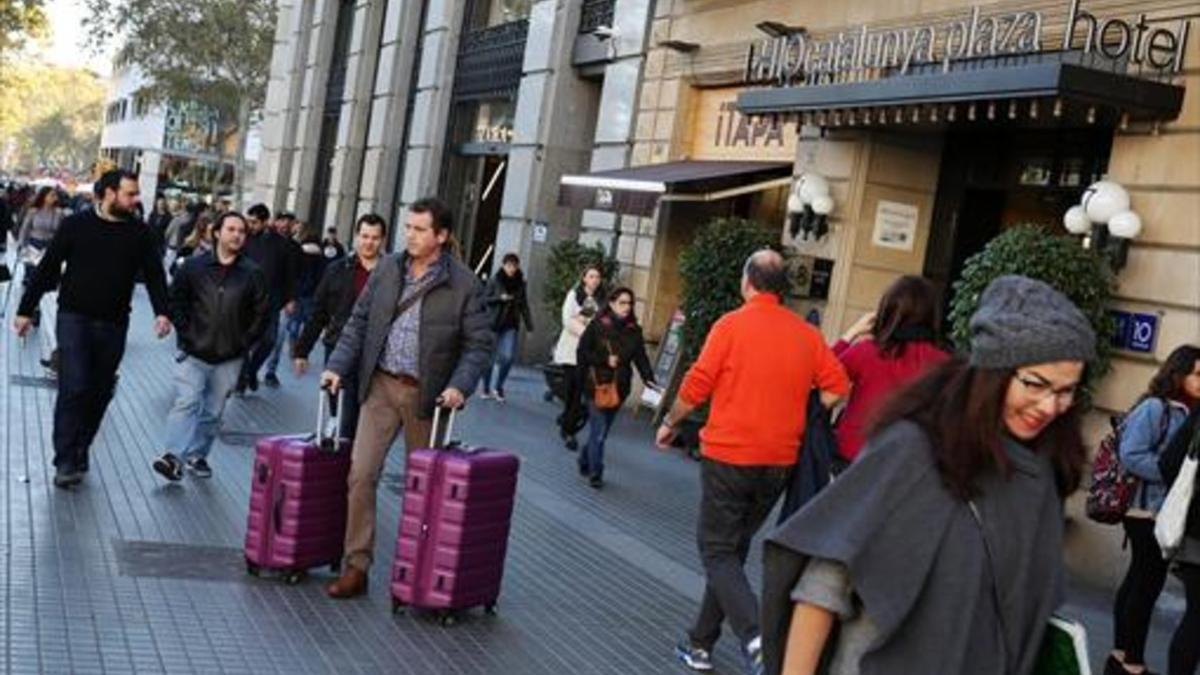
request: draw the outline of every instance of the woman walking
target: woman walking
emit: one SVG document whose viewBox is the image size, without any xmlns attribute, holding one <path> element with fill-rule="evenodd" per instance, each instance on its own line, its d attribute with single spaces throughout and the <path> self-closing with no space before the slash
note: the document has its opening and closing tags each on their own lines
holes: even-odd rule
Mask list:
<svg viewBox="0 0 1200 675">
<path fill-rule="evenodd" d="M 505 401 L 504 386 L 515 358 L 520 326 L 523 321 L 528 332 L 534 331 L 527 296 L 526 283 L 520 265 L 519 257 L 513 253 L 508 253 L 503 257 L 502 265 L 489 282 L 486 292 L 486 302 L 491 313 L 491 326 L 496 335 L 495 364 L 484 373 L 482 398 L 495 398 L 501 404 Z"/>
<path fill-rule="evenodd" d="M 583 377 L 577 365 L 577 352 L 580 339 L 588 325 L 600 309 L 604 295 L 601 289 L 602 273 L 599 267 L 589 266 L 584 269 L 579 282 L 564 298 L 561 313 L 562 329 L 554 353 L 554 363 L 563 367 L 564 375 L 564 411 L 559 417 L 560 436 L 569 450 L 577 450 L 576 434 L 586 422 L 586 413 L 583 403 Z"/>
<path fill-rule="evenodd" d="M 767 672 L 806 675 L 814 673 L 1026 675 L 1032 672 L 1046 624 L 1064 592 L 1062 499 L 1078 487 L 1086 459 L 1075 398 L 1087 362 L 1095 358 L 1095 335 L 1086 317 L 1062 294 L 1040 281 L 1005 275 L 988 286 L 970 323 L 971 355 L 951 358 L 888 400 L 857 461 L 768 538 L 765 557 L 764 642 Z"/>
<path fill-rule="evenodd" d="M 633 313 L 635 297 L 631 289 L 619 288 L 610 296 L 608 304 L 587 327 L 581 336 L 577 353 L 577 366 L 584 371 L 588 389 L 590 421 L 589 435 L 586 447 L 581 451 L 578 463 L 580 474 L 588 477 L 590 486 L 598 489 L 603 486 L 604 452 L 606 439 L 619 410 L 630 393 L 632 381 L 632 371 L 635 366 L 644 384 L 650 388 L 656 385 L 646 352 L 642 330 Z"/>
<path fill-rule="evenodd" d="M 1123 468 L 1140 480 L 1132 504 L 1122 523 L 1131 551 L 1130 565 L 1114 602 L 1114 646 L 1105 666 L 1105 675 L 1146 672 L 1144 653 L 1155 604 L 1164 586 L 1169 567 L 1154 535 L 1155 518 L 1170 487 L 1160 472 L 1159 460 L 1174 436 L 1182 427 L 1191 409 L 1200 404 L 1200 347 L 1185 344 L 1172 352 L 1151 381 L 1148 388 L 1122 423 L 1118 443 L 1120 461 Z M 1199 634 L 1192 639 L 1200 642 Z"/>
<path fill-rule="evenodd" d="M 57 232 L 64 217 L 64 212 L 59 207 L 59 194 L 52 186 L 44 186 L 38 190 L 33 201 L 25 213 L 16 241 L 18 258 L 24 262 L 24 283 L 28 283 L 44 252 Z M 34 312 L 32 319 L 35 326 L 40 323 L 41 311 L 39 306 Z"/>
<path fill-rule="evenodd" d="M 1169 646 L 1168 675 L 1194 675 L 1200 663 L 1200 473 L 1196 478 L 1197 483 L 1187 516 L 1183 542 L 1173 559 L 1176 576 L 1183 582 L 1186 598 L 1186 610 Z M 1196 406 L 1190 414 L 1184 425 L 1172 440 L 1160 461 L 1160 468 L 1166 485 L 1173 485 L 1186 457 L 1200 458 L 1200 406 Z"/>
<path fill-rule="evenodd" d="M 950 356 L 938 347 L 941 330 L 941 319 L 937 294 L 931 283 L 921 277 L 908 275 L 899 278 L 884 293 L 875 312 L 866 315 L 856 322 L 834 346 L 833 350 L 845 368 L 852 382 L 852 390 L 845 409 L 836 426 L 839 459 L 847 465 L 856 458 L 864 443 L 867 423 L 887 397 L 915 379 L 930 368 L 944 362 Z"/>
</svg>

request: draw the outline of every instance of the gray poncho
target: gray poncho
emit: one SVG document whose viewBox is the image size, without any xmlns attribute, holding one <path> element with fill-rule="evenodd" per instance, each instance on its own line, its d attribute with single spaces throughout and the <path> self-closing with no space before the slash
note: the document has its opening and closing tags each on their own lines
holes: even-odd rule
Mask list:
<svg viewBox="0 0 1200 675">
<path fill-rule="evenodd" d="M 878 633 L 859 665 L 863 675 L 906 673 L 994 675 L 1021 675 L 1032 672 L 1048 617 L 1060 603 L 1063 585 L 1062 550 L 1063 514 L 1050 462 L 1014 442 L 1005 441 L 1013 470 L 1007 479 L 997 473 L 979 480 L 980 494 L 974 500 L 983 524 L 982 530 L 967 505 L 946 490 L 929 448 L 929 438 L 915 423 L 900 422 L 874 437 L 856 463 L 766 540 L 764 561 L 763 634 L 768 673 L 780 673 L 793 606 L 789 595 L 811 556 L 841 562 L 848 570 L 851 584 Z M 993 558 L 989 561 L 984 536 Z"/>
</svg>

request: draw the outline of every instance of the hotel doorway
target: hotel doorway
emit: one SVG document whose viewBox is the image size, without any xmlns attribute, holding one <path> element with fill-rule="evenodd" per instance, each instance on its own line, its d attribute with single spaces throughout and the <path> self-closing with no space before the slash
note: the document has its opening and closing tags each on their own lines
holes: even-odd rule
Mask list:
<svg viewBox="0 0 1200 675">
<path fill-rule="evenodd" d="M 948 307 L 954 281 L 958 279 L 968 259 L 982 250 L 989 241 L 1007 229 L 1028 223 L 1063 233 L 1062 216 L 1069 207 L 1078 203 L 1086 187 L 1102 177 L 1107 169 L 1113 134 L 1112 128 L 1080 129 L 990 129 L 982 130 L 949 130 L 945 143 L 924 275 L 935 283 Z"/>
</svg>

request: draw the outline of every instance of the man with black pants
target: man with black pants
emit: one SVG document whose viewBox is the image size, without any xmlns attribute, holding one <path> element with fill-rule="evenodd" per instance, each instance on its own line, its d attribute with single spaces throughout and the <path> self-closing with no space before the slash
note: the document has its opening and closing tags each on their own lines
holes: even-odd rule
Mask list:
<svg viewBox="0 0 1200 675">
<path fill-rule="evenodd" d="M 256 391 L 258 387 L 258 372 L 271 354 L 278 336 L 280 310 L 289 315 L 295 311 L 295 284 L 296 280 L 295 259 L 290 244 L 268 226 L 270 219 L 270 210 L 263 204 L 257 204 L 249 208 L 246 215 L 250 233 L 244 249 L 245 255 L 261 268 L 270 296 L 270 311 L 264 333 L 252 348 L 245 361 L 235 391 L 240 394 L 247 390 Z"/>
<path fill-rule="evenodd" d="M 219 216 L 214 228 L 214 250 L 191 256 L 176 274 L 170 290 L 170 304 L 177 331 L 180 353 L 177 357 L 176 400 L 167 417 L 165 446 L 168 451 L 153 463 L 154 470 L 172 482 L 181 480 L 185 466 L 195 477 L 208 478 L 212 472 L 207 461 L 228 396 L 236 384 L 245 354 L 261 335 L 269 309 L 269 296 L 261 270 L 241 253 L 247 235 L 247 223 L 241 214 L 230 211 Z"/>
<path fill-rule="evenodd" d="M 741 284 L 744 306 L 721 317 L 709 332 L 700 355 L 686 375 L 674 403 L 656 436 L 658 446 L 668 448 L 679 423 L 704 401 L 712 401 L 708 422 L 702 432 L 701 497 L 698 528 L 698 546 L 707 579 L 699 617 L 676 649 L 676 657 L 693 670 L 712 670 L 711 653 L 727 618 L 739 640 L 748 675 L 762 675 L 764 668 L 757 600 L 743 570 L 754 537 L 783 491 L 798 454 L 804 430 L 807 401 L 812 389 L 819 389 L 825 406 L 832 406 L 849 392 L 849 378 L 819 331 L 781 303 L 789 284 L 781 254 L 765 249 L 747 259 Z"/>
<path fill-rule="evenodd" d="M 358 298 L 367 284 L 367 280 L 379 261 L 386 236 L 386 221 L 377 214 L 365 214 L 358 219 L 354 255 L 337 261 L 329 265 L 315 291 L 313 312 L 303 329 L 293 348 L 294 369 L 298 375 L 303 375 L 308 369 L 308 357 L 320 335 L 324 344 L 326 364 L 333 351 Z M 356 376 L 350 372 L 341 384 L 346 393 L 342 398 L 345 409 L 339 412 L 341 437 L 353 439 L 358 416 Z"/>
<path fill-rule="evenodd" d="M 32 328 L 32 315 L 42 296 L 61 282 L 56 332 L 61 358 L 54 418 L 55 486 L 66 488 L 80 483 L 89 467 L 89 449 L 115 391 L 116 373 L 125 348 L 131 300 L 137 273 L 142 272 L 155 314 L 154 329 L 160 339 L 170 333 L 165 277 L 154 238 L 147 226 L 133 219 L 133 209 L 138 197 L 137 176 L 123 170 L 112 170 L 102 175 L 94 187 L 100 206 L 68 217 L 62 222 L 25 290 L 13 325 L 18 335 L 25 336 Z"/>
</svg>

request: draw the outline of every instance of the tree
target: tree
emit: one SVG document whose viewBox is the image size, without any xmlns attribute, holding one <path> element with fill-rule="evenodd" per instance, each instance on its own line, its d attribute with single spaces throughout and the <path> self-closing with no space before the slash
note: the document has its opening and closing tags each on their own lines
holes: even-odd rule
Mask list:
<svg viewBox="0 0 1200 675">
<path fill-rule="evenodd" d="M 44 34 L 47 24 L 43 6 L 45 0 L 0 0 L 0 63 L 4 62 L 7 55 L 21 48 L 28 37 L 38 37 Z"/>
<path fill-rule="evenodd" d="M 11 139 L 15 156 L 0 156 L 0 165 L 31 168 L 38 165 L 65 168 L 76 171 L 86 168 L 98 154 L 103 114 L 104 88 L 97 76 L 86 70 L 57 67 L 35 62 L 25 62 L 6 68 L 4 78 L 0 83 L 0 139 Z"/>
<path fill-rule="evenodd" d="M 158 103 L 196 103 L 219 114 L 217 150 L 223 162 L 230 139 L 239 134 L 235 155 L 234 188 L 237 200 L 241 202 L 247 137 L 252 120 L 260 113 L 265 102 L 276 19 L 276 6 L 271 0 L 87 0 L 88 16 L 84 21 L 92 48 L 98 50 L 118 36 L 126 42 L 118 58 L 138 67 L 150 83 L 141 94 Z"/>
</svg>

